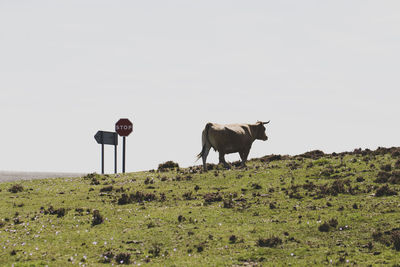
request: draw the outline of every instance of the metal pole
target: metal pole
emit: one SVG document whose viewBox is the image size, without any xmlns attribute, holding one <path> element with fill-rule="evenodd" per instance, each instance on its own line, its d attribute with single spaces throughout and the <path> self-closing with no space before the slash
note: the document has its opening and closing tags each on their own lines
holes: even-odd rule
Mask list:
<svg viewBox="0 0 400 267">
<path fill-rule="evenodd" d="M 125 163 L 126 147 L 126 138 L 127 137 L 123 136 L 123 167 L 122 172 L 125 173 Z"/>
<path fill-rule="evenodd" d="M 115 162 L 114 167 L 115 165 L 114 172 L 116 175 L 117 173 L 117 145 L 114 145 L 114 152 Z"/>
<path fill-rule="evenodd" d="M 104 144 L 102 144 L 102 154 L 101 152 L 102 156 L 102 174 L 104 174 Z"/>
</svg>

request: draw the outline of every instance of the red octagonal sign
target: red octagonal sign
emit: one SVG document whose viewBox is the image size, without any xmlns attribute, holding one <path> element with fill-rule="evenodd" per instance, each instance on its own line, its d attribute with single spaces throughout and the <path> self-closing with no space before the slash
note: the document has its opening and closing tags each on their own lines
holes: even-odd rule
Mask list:
<svg viewBox="0 0 400 267">
<path fill-rule="evenodd" d="M 122 118 L 124 119 L 120 119 L 115 125 L 115 131 L 121 136 L 127 136 L 131 133 L 133 129 L 133 125 L 131 121 L 128 120 L 130 119 Z"/>
</svg>

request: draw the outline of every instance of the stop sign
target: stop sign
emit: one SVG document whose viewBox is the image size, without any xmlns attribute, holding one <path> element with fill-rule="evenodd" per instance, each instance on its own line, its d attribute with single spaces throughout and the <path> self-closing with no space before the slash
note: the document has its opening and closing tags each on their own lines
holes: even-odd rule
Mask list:
<svg viewBox="0 0 400 267">
<path fill-rule="evenodd" d="M 124 119 L 120 119 L 115 125 L 115 131 L 121 136 L 127 136 L 132 132 L 133 128 L 133 126 L 132 122 L 128 121 L 130 120 L 125 118 Z"/>
</svg>

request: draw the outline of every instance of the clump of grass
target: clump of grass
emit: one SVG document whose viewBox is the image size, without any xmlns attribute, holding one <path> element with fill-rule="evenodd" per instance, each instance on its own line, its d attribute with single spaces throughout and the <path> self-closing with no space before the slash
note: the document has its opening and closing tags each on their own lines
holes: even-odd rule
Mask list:
<svg viewBox="0 0 400 267">
<path fill-rule="evenodd" d="M 93 213 L 92 226 L 93 226 L 103 223 L 103 218 L 99 211 L 100 210 L 94 210 Z"/>
<path fill-rule="evenodd" d="M 12 193 L 16 193 L 21 192 L 25 189 L 23 187 L 21 184 L 14 184 L 14 185 L 10 187 L 8 191 Z"/>
<path fill-rule="evenodd" d="M 282 240 L 279 237 L 273 236 L 269 238 L 259 238 L 257 241 L 257 246 L 262 247 L 272 247 L 270 248 L 276 247 L 281 244 L 282 244 Z"/>
</svg>

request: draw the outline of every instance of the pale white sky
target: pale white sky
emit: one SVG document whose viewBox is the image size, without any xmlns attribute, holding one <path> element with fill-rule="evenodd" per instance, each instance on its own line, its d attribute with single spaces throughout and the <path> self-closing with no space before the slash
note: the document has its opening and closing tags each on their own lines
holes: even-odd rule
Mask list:
<svg viewBox="0 0 400 267">
<path fill-rule="evenodd" d="M 400 146 L 400 116 L 400 1 L 306 1 L 183 1 L 103 1 L 99 0 L 27 1 L 0 0 L 0 170 L 84 172 L 100 171 L 100 147 L 92 137 L 99 130 L 113 131 L 116 120 L 127 117 L 134 123 L 134 131 L 127 139 L 127 171 L 154 169 L 162 162 L 173 160 L 184 166 L 192 165 L 201 149 L 201 132 L 207 122 L 227 123 L 244 122 L 253 123 L 259 120 L 272 120 L 266 131 L 270 139 L 266 142 L 255 141 L 249 157 L 257 157 L 269 154 L 299 154 L 316 148 L 328 152 L 352 150 L 359 147 L 374 149 L 378 146 Z M 106 172 L 113 173 L 113 146 L 106 146 Z M 217 154 L 211 151 L 209 162 L 217 163 Z M 226 158 L 230 161 L 239 159 L 238 154 Z M 122 146 L 118 146 L 118 155 L 120 164 Z"/>
</svg>

